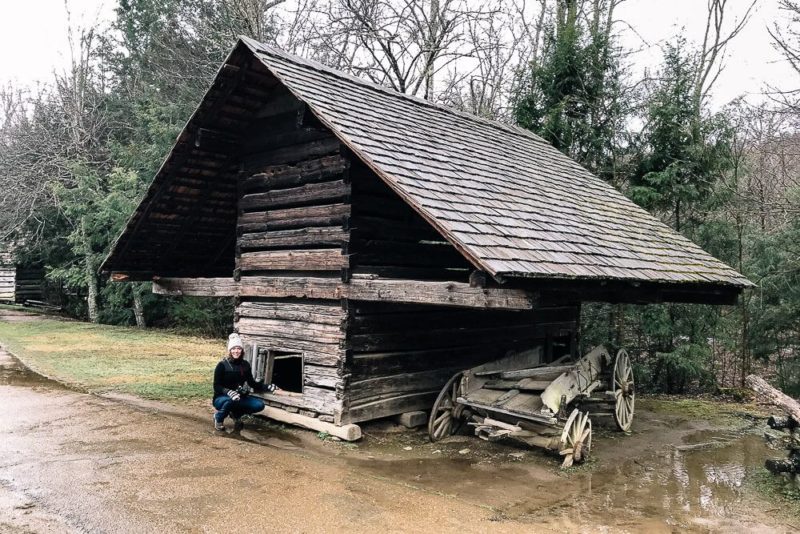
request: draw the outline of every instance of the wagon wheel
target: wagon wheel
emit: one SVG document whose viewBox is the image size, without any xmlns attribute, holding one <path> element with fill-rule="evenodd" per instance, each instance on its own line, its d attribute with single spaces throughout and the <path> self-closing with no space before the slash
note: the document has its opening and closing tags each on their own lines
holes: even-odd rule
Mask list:
<svg viewBox="0 0 800 534">
<path fill-rule="evenodd" d="M 581 463 L 589 457 L 591 451 L 592 437 L 592 425 L 588 413 L 574 409 L 570 415 L 566 422 L 560 439 L 559 454 L 565 456 L 561 468 L 567 468 L 576 463 Z"/>
<path fill-rule="evenodd" d="M 447 436 L 454 434 L 460 427 L 462 423 L 461 417 L 464 409 L 464 405 L 458 404 L 457 399 L 461 391 L 461 378 L 464 372 L 459 372 L 448 381 L 438 396 L 432 408 L 428 424 L 429 437 L 432 442 L 436 442 Z"/>
<path fill-rule="evenodd" d="M 614 417 L 616 425 L 621 431 L 628 432 L 631 427 L 634 414 L 635 392 L 634 381 L 634 377 L 628 354 L 624 349 L 620 349 L 616 356 L 612 373 L 613 381 L 612 389 L 615 399 L 615 408 Z"/>
</svg>

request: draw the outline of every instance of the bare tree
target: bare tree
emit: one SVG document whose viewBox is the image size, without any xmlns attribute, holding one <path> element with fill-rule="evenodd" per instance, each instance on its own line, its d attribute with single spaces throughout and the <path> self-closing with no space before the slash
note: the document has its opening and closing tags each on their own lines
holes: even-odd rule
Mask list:
<svg viewBox="0 0 800 534">
<path fill-rule="evenodd" d="M 536 62 L 547 12 L 547 0 L 537 0 L 531 3 L 524 0 L 514 0 L 508 4 L 499 3 L 496 9 L 486 16 L 469 20 L 466 25 L 466 37 L 471 53 L 449 68 L 443 86 L 437 99 L 448 105 L 486 118 L 504 120 L 509 120 L 509 105 L 513 95 L 518 94 L 524 71 Z"/>
<path fill-rule="evenodd" d="M 317 59 L 327 64 L 405 93 L 433 99 L 437 75 L 458 60 L 472 53 L 466 33 L 469 22 L 486 17 L 497 10 L 483 6 L 472 6 L 469 0 L 325 0 L 313 6 L 316 10 L 313 25 L 307 35 L 308 47 Z"/>
<path fill-rule="evenodd" d="M 697 53 L 697 62 L 694 83 L 693 98 L 696 114 L 699 118 L 703 103 L 724 68 L 724 62 L 727 46 L 745 28 L 757 0 L 752 0 L 742 16 L 734 20 L 731 28 L 726 27 L 728 4 L 728 0 L 708 0 L 706 22 L 703 40 Z"/>
<path fill-rule="evenodd" d="M 800 2 L 793 0 L 779 0 L 779 7 L 786 14 L 781 22 L 775 22 L 772 28 L 767 28 L 774 46 L 782 55 L 796 74 L 800 74 Z M 792 89 L 779 89 L 773 88 L 772 93 L 777 95 L 777 99 L 795 112 L 799 109 L 798 98 L 800 88 Z"/>
</svg>

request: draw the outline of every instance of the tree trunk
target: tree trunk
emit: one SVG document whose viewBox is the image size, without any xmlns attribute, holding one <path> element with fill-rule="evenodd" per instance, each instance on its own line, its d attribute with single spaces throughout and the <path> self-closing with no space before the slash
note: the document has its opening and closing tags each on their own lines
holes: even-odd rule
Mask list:
<svg viewBox="0 0 800 534">
<path fill-rule="evenodd" d="M 89 321 L 93 323 L 99 323 L 98 310 L 98 286 L 97 275 L 89 258 L 85 258 L 85 263 L 88 291 L 87 300 L 87 304 Z"/>
<path fill-rule="evenodd" d="M 758 400 L 775 406 L 783 410 L 786 414 L 800 424 L 800 402 L 786 395 L 770 385 L 763 379 L 755 375 L 749 375 L 745 381 L 747 386 L 755 392 L 756 392 Z"/>
<path fill-rule="evenodd" d="M 146 323 L 143 306 L 141 294 L 140 290 L 141 286 L 140 284 L 135 284 L 133 288 L 133 309 L 137 327 L 140 328 L 146 328 Z"/>
</svg>

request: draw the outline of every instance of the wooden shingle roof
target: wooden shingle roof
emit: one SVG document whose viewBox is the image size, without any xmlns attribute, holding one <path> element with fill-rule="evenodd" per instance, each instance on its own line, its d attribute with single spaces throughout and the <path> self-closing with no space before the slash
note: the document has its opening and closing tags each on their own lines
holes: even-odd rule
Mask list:
<svg viewBox="0 0 800 534">
<path fill-rule="evenodd" d="M 494 276 L 586 280 L 605 279 L 665 283 L 714 284 L 737 287 L 752 285 L 746 278 L 675 231 L 530 131 L 455 111 L 372 84 L 309 61 L 292 56 L 244 37 L 242 41 L 283 84 L 312 110 L 340 139 L 474 264 Z"/>
</svg>

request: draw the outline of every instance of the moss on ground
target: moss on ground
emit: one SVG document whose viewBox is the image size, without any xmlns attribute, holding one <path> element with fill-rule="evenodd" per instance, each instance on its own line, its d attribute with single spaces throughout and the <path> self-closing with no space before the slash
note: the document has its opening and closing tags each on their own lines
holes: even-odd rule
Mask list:
<svg viewBox="0 0 800 534">
<path fill-rule="evenodd" d="M 791 517 L 796 517 L 800 516 L 800 486 L 793 482 L 787 477 L 770 473 L 767 469 L 761 468 L 750 477 L 748 483 L 756 489 L 758 493 L 769 499 L 769 501 L 780 505 L 779 509 L 783 511 L 786 516 Z"/>
<path fill-rule="evenodd" d="M 189 400 L 210 397 L 213 368 L 224 352 L 224 341 L 173 334 L 169 332 L 48 319 L 31 321 L 0 322 L 0 343 L 40 373 L 97 392 L 111 391 L 133 394 L 156 400 L 184 399 Z"/>
<path fill-rule="evenodd" d="M 661 413 L 705 420 L 729 422 L 743 417 L 750 418 L 763 418 L 765 414 L 764 409 L 753 403 L 741 402 L 734 403 L 704 398 L 649 397 L 641 398 L 637 396 L 637 407 L 655 413 Z"/>
</svg>

